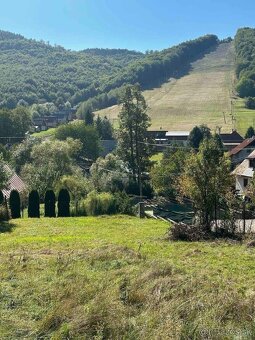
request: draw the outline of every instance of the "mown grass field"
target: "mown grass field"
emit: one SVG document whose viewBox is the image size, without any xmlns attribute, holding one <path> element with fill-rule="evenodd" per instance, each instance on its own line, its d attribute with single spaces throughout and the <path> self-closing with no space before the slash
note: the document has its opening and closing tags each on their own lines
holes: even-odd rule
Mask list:
<svg viewBox="0 0 255 340">
<path fill-rule="evenodd" d="M 231 101 L 233 96 L 235 84 L 234 65 L 234 48 L 232 43 L 220 44 L 216 50 L 209 53 L 199 60 L 193 63 L 191 71 L 185 76 L 179 79 L 171 79 L 160 87 L 143 92 L 149 108 L 148 112 L 150 116 L 152 124 L 151 129 L 158 129 L 162 127 L 163 130 L 191 130 L 195 125 L 206 124 L 211 128 L 222 127 L 221 132 L 230 132 L 233 126 L 231 115 Z M 251 122 L 255 117 L 255 111 L 247 111 L 238 109 L 237 120 L 237 126 L 243 134 Z M 105 115 L 114 121 L 116 125 L 119 110 L 119 106 L 114 106 L 97 112 L 101 115 Z"/>
<path fill-rule="evenodd" d="M 13 220 L 10 228 L 2 224 L 0 235 L 0 339 L 253 339 L 255 335 L 254 321 L 255 313 L 255 250 L 238 243 L 221 242 L 195 243 L 169 242 L 165 237 L 168 227 L 168 223 L 151 220 L 140 220 L 134 217 L 114 216 L 114 217 L 51 219 L 29 219 Z"/>
</svg>

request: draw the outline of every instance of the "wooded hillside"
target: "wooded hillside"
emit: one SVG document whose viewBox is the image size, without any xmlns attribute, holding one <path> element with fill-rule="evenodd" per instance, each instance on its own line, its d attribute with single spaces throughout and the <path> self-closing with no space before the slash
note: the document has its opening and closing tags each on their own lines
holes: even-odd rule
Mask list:
<svg viewBox="0 0 255 340">
<path fill-rule="evenodd" d="M 99 84 L 103 83 L 110 75 L 117 74 L 120 70 L 131 62 L 138 59 L 143 58 L 143 54 L 139 52 L 124 50 L 111 50 L 95 49 L 85 50 L 78 52 L 67 50 L 59 46 L 52 46 L 45 42 L 32 40 L 27 39 L 20 35 L 14 34 L 8 32 L 0 31 L 0 107 L 14 108 L 20 100 L 24 101 L 30 105 L 35 103 L 52 102 L 59 107 L 69 100 L 73 106 L 96 94 Z"/>
<path fill-rule="evenodd" d="M 251 28 L 243 28 L 238 30 L 235 39 L 236 61 L 236 74 L 239 80 L 237 86 L 237 90 L 241 98 L 242 97 L 255 97 L 255 36 L 255 29 Z"/>
<path fill-rule="evenodd" d="M 178 76 L 188 67 L 189 63 L 197 58 L 209 48 L 217 44 L 218 40 L 215 35 L 208 35 L 159 52 L 151 52 L 144 54 L 139 52 L 117 49 L 89 49 L 78 52 L 67 50 L 60 46 L 52 46 L 46 42 L 27 39 L 20 35 L 7 32 L 0 31 L 0 107 L 15 108 L 18 104 L 31 105 L 35 103 L 53 102 L 60 109 L 68 100 L 73 106 L 87 100 L 86 105 L 91 105 L 96 109 L 110 106 L 116 103 L 119 88 L 128 83 L 140 82 L 143 88 L 150 87 L 163 81 L 172 75 Z"/>
</svg>

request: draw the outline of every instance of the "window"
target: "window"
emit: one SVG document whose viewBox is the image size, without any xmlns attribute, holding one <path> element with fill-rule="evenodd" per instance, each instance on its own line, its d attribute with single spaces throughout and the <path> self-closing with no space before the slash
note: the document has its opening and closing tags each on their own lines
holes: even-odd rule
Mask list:
<svg viewBox="0 0 255 340">
<path fill-rule="evenodd" d="M 243 182 L 245 189 L 247 187 L 248 183 L 248 178 L 244 178 Z"/>
</svg>

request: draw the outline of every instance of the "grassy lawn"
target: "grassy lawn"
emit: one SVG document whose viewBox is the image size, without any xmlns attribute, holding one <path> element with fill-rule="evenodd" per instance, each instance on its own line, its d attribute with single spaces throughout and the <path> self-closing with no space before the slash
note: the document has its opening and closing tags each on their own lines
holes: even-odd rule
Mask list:
<svg viewBox="0 0 255 340">
<path fill-rule="evenodd" d="M 195 125 L 202 124 L 206 124 L 214 129 L 217 126 L 221 126 L 223 131 L 230 131 L 232 126 L 229 114 L 231 109 L 231 95 L 233 86 L 234 74 L 234 52 L 232 44 L 221 44 L 216 50 L 206 55 L 201 59 L 193 63 L 191 71 L 186 75 L 179 79 L 171 79 L 160 87 L 143 92 L 149 108 L 148 112 L 151 117 L 152 123 L 151 129 L 160 129 L 160 127 L 167 130 L 191 130 Z M 101 115 L 106 115 L 116 123 L 120 107 L 114 106 L 97 112 Z M 223 111 L 226 115 L 226 124 L 224 121 Z"/>
<path fill-rule="evenodd" d="M 55 134 L 55 130 L 57 129 L 53 128 L 49 128 L 48 130 L 39 132 L 36 132 L 31 135 L 34 137 L 41 138 L 53 136 Z"/>
<path fill-rule="evenodd" d="M 157 153 L 151 156 L 150 159 L 151 161 L 159 163 L 163 158 L 163 154 L 164 153 L 160 152 L 158 153 Z"/>
<path fill-rule="evenodd" d="M 255 110 L 253 110 L 245 108 L 244 101 L 244 99 L 240 98 L 234 102 L 234 104 L 233 111 L 236 118 L 236 120 L 237 130 L 241 132 L 244 136 L 249 126 L 253 126 L 255 129 Z"/>
<path fill-rule="evenodd" d="M 0 232 L 0 309 L 1 313 L 0 332 L 0 339 L 180 339 L 254 339 L 255 295 L 254 279 L 255 275 L 255 250 L 236 243 L 223 242 L 193 243 L 170 242 L 165 239 L 168 223 L 151 220 L 140 220 L 133 217 L 116 216 L 114 217 L 51 219 L 29 219 L 13 220 L 10 228 L 2 226 Z"/>
</svg>

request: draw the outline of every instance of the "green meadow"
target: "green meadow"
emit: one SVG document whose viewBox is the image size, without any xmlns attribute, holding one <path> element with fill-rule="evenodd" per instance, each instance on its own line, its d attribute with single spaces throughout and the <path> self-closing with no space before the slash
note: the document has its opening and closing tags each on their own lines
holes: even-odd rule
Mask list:
<svg viewBox="0 0 255 340">
<path fill-rule="evenodd" d="M 105 217 L 98 217 L 12 220 L 10 225 L 2 224 L 0 228 L 0 251 L 1 255 L 0 268 L 0 339 L 253 339 L 255 335 L 254 321 L 255 313 L 255 250 L 237 242 L 227 241 L 188 243 L 184 242 L 170 242 L 167 237 L 168 223 L 147 219 L 141 220 L 134 217 L 121 216 Z"/>
</svg>

